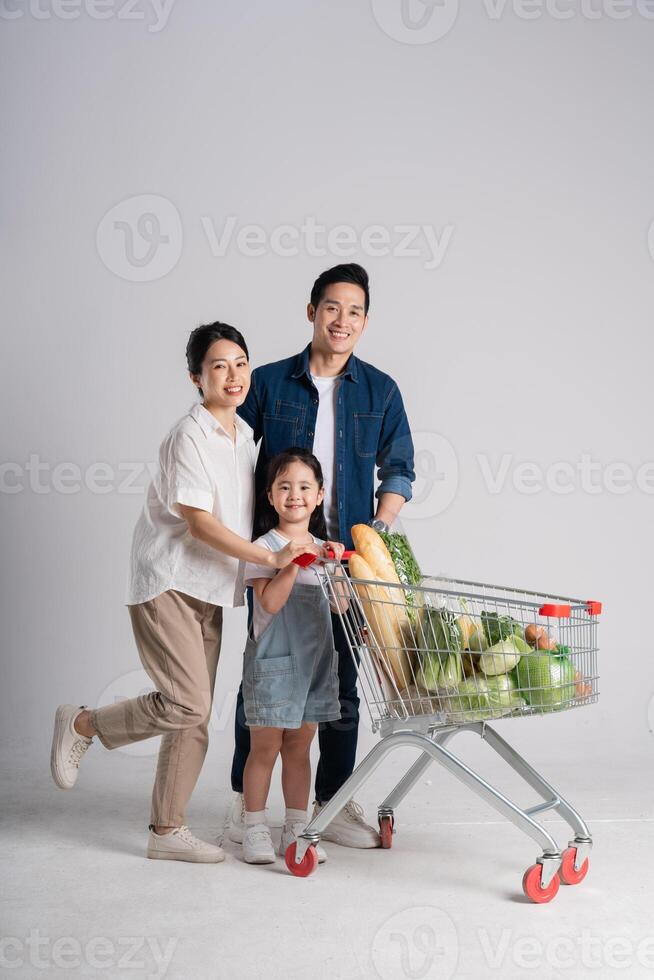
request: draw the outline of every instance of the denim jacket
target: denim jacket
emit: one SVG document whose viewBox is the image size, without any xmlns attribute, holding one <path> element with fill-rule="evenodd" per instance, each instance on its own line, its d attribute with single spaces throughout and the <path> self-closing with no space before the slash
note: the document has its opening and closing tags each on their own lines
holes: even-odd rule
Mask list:
<svg viewBox="0 0 654 980">
<path fill-rule="evenodd" d="M 376 464 L 380 483 L 376 495 L 391 491 L 411 500 L 414 478 L 413 443 L 400 391 L 391 377 L 352 354 L 343 373 L 337 397 L 335 462 L 336 466 L 336 497 L 339 529 L 338 538 L 348 548 L 352 547 L 350 528 L 356 523 L 367 523 L 374 515 L 374 481 Z M 252 373 L 250 391 L 238 413 L 253 429 L 255 443 L 261 441 L 255 476 L 257 502 L 264 488 L 267 463 L 272 456 L 293 446 L 312 450 L 319 399 L 319 394 L 311 378 L 309 364 L 311 344 L 295 356 L 256 368 Z"/>
</svg>

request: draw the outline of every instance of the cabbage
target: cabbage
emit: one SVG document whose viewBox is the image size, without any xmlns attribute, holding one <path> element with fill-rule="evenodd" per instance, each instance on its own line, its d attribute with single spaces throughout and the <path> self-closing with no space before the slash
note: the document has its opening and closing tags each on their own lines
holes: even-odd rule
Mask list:
<svg viewBox="0 0 654 980">
<path fill-rule="evenodd" d="M 480 711 L 485 710 L 489 707 L 488 694 L 488 682 L 485 677 L 468 677 L 459 684 L 456 690 L 456 694 L 450 694 L 447 698 L 443 698 L 443 706 L 446 711 L 467 713 L 473 711 Z"/>
<path fill-rule="evenodd" d="M 479 666 L 483 673 L 490 675 L 503 674 L 515 667 L 521 656 L 531 650 L 524 640 L 514 634 L 488 648 L 480 657 Z"/>
<path fill-rule="evenodd" d="M 533 652 L 523 656 L 515 668 L 515 672 L 521 694 L 532 707 L 554 709 L 566 707 L 568 702 L 574 699 L 576 693 L 575 680 L 575 668 L 566 656 L 553 656 L 547 652 L 538 653 Z"/>
<path fill-rule="evenodd" d="M 525 707 L 526 703 L 524 699 L 516 692 L 516 681 L 512 674 L 505 673 L 487 677 L 486 681 L 488 688 L 488 699 L 491 706 L 496 707 L 504 707 L 512 709 Z"/>
</svg>

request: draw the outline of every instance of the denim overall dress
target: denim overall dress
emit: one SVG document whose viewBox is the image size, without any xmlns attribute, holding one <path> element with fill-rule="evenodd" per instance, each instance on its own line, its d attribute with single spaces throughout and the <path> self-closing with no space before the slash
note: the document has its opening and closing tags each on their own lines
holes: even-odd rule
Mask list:
<svg viewBox="0 0 654 980">
<path fill-rule="evenodd" d="M 257 640 L 249 634 L 244 654 L 243 691 L 246 725 L 296 729 L 304 722 L 320 723 L 339 719 L 341 715 L 339 698 L 338 655 L 334 645 L 329 603 L 317 581 L 315 585 L 295 584 L 284 607 L 275 615 Z"/>
</svg>

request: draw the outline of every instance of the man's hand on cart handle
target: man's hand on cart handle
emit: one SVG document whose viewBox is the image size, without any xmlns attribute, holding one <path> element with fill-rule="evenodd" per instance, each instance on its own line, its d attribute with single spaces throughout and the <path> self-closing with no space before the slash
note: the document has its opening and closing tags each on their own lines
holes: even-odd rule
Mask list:
<svg viewBox="0 0 654 980">
<path fill-rule="evenodd" d="M 341 543 L 328 540 L 324 542 L 323 551 L 323 557 L 329 559 L 341 560 L 345 551 L 345 546 Z"/>
</svg>

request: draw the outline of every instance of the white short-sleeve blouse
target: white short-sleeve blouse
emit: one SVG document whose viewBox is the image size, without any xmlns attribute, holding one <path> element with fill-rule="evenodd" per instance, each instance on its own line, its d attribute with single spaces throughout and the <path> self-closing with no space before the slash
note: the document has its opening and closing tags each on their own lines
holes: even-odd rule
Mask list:
<svg viewBox="0 0 654 980">
<path fill-rule="evenodd" d="M 252 429 L 236 415 L 236 442 L 207 408 L 198 403 L 172 428 L 160 446 L 158 471 L 147 489 L 145 503 L 133 534 L 127 597 L 127 605 L 145 602 L 168 590 L 176 590 L 212 604 L 230 607 L 244 605 L 244 563 L 222 553 L 191 536 L 186 521 L 180 516 L 179 504 L 206 510 L 229 529 L 247 540 L 251 539 L 254 504 L 254 470 L 256 455 Z"/>
</svg>

